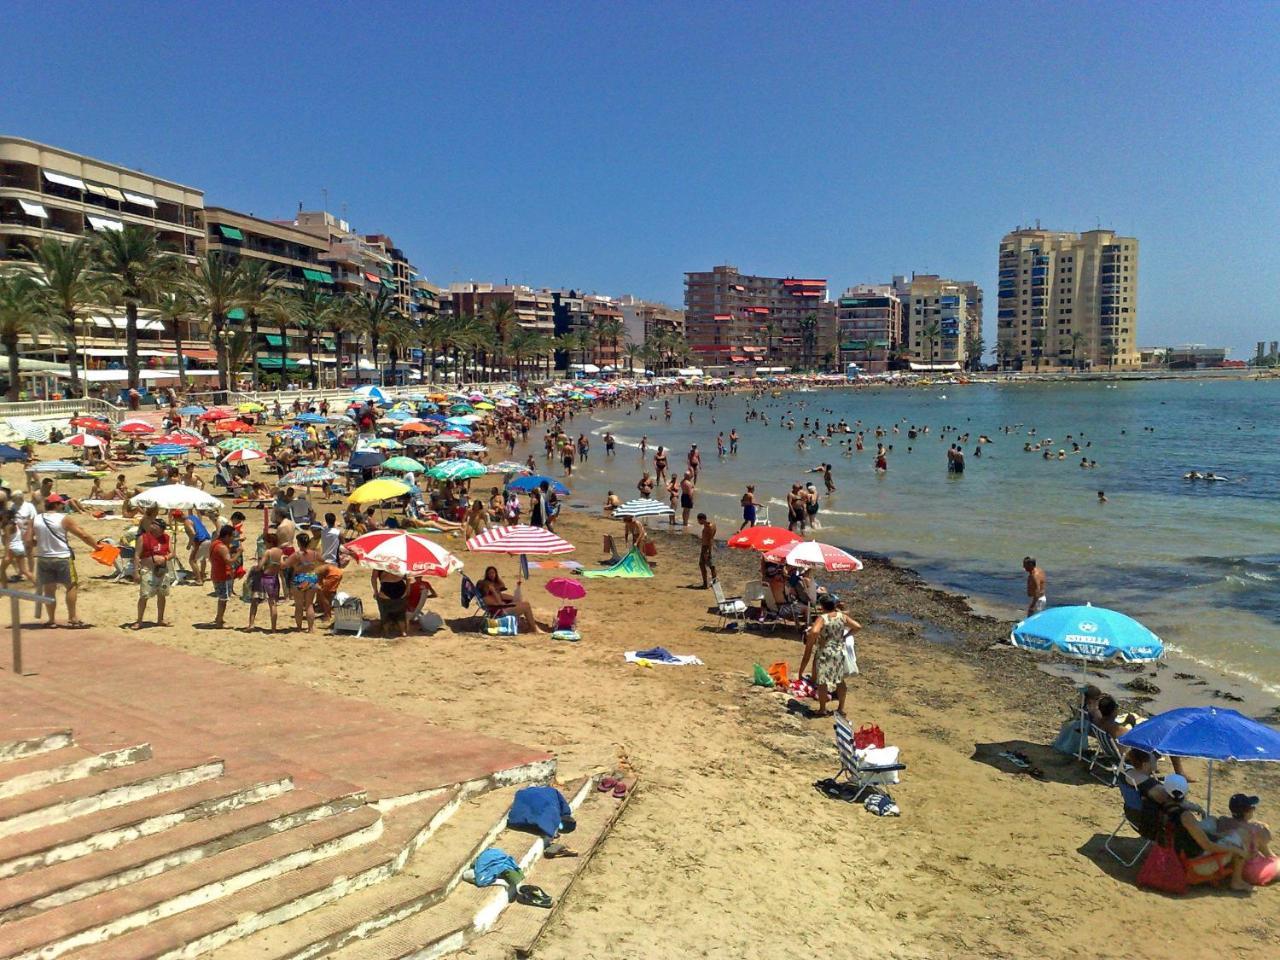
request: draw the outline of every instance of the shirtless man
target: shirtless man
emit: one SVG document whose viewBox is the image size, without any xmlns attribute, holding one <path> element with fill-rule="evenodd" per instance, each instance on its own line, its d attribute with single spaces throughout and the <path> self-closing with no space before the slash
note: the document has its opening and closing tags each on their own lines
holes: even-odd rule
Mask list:
<svg viewBox="0 0 1280 960">
<path fill-rule="evenodd" d="M 693 491 L 694 487 L 694 473 L 692 467 L 685 473 L 680 483 L 679 492 L 682 515 L 682 527 L 687 528 L 690 513 L 694 505 Z"/>
<path fill-rule="evenodd" d="M 1023 561 L 1023 568 L 1027 573 L 1026 589 L 1029 600 L 1027 615 L 1031 616 L 1046 609 L 1047 605 L 1046 592 L 1046 578 L 1044 572 L 1038 567 L 1035 559 L 1031 557 L 1025 557 Z"/>
<path fill-rule="evenodd" d="M 696 519 L 701 526 L 700 541 L 699 568 L 702 578 L 702 589 L 709 589 L 708 571 L 711 579 L 719 579 L 712 556 L 717 527 L 714 522 L 708 519 L 706 513 L 699 513 Z"/>
</svg>

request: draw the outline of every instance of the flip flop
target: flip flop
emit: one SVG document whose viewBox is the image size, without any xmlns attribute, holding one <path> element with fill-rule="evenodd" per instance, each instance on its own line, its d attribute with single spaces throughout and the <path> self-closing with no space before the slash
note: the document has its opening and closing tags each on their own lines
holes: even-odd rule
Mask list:
<svg viewBox="0 0 1280 960">
<path fill-rule="evenodd" d="M 1023 769 L 1030 767 L 1030 762 L 1020 758 L 1015 754 L 1008 751 L 1005 751 L 998 754 L 997 756 L 1008 761 L 1018 768 Z"/>
<path fill-rule="evenodd" d="M 831 799 L 841 799 L 841 787 L 833 778 L 827 778 L 814 783 L 814 787 L 825 796 Z"/>
<path fill-rule="evenodd" d="M 578 852 L 572 850 L 568 848 L 563 844 L 556 842 L 547 844 L 543 855 L 549 859 L 562 858 L 575 858 L 579 856 Z"/>
<path fill-rule="evenodd" d="M 615 785 L 612 794 L 615 798 L 620 799 L 624 798 L 628 792 L 628 788 L 627 784 L 619 780 Z"/>
<path fill-rule="evenodd" d="M 605 777 L 600 780 L 597 788 L 599 792 L 609 792 L 617 785 L 619 781 L 613 777 Z"/>
<path fill-rule="evenodd" d="M 552 905 L 552 898 L 539 887 L 532 885 L 519 886 L 515 900 L 519 903 L 544 909 L 549 909 Z"/>
</svg>

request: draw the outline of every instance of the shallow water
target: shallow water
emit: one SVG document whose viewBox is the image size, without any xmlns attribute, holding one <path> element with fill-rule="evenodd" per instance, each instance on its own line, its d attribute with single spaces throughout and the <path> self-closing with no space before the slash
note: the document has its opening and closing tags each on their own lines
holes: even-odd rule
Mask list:
<svg viewBox="0 0 1280 960">
<path fill-rule="evenodd" d="M 1024 601 L 1021 558 L 1033 554 L 1047 573 L 1050 602 L 1103 604 L 1135 615 L 1191 659 L 1280 691 L 1280 381 L 983 385 L 798 392 L 756 400 L 744 395 L 718 397 L 714 412 L 686 397 L 674 403 L 672 423 L 663 423 L 660 401 L 638 412 L 600 411 L 592 430 L 598 435 L 610 427 L 618 438 L 618 455 L 607 462 L 597 435 L 591 460 L 574 472 L 574 493 L 594 507 L 609 487 L 628 499 L 640 474 L 639 439 L 649 435 L 649 467 L 656 442 L 669 447 L 672 467 L 682 467 L 690 444 L 697 442 L 705 460 L 695 507 L 720 519 L 722 535 L 737 528 L 743 484 L 756 483 L 758 499 L 771 505 L 773 523 L 785 518 L 782 500 L 791 482 L 821 479 L 807 471 L 824 461 L 832 463 L 837 492 L 823 499 L 818 537 L 860 551 L 876 551 L 917 570 L 932 583 L 974 596 L 1012 616 Z M 799 452 L 795 443 L 805 416 L 827 422 L 862 420 L 866 450 L 846 457 L 838 440 Z M 947 473 L 945 448 L 967 431 L 965 473 Z M 742 437 L 738 456 L 716 459 L 716 433 L 734 426 Z M 873 470 L 876 425 L 885 428 L 890 468 L 881 475 Z M 1053 460 L 1022 450 L 1025 442 L 1052 438 Z M 1186 481 L 1189 470 L 1223 474 L 1229 482 Z M 744 419 L 753 406 L 769 416 L 770 425 Z M 796 419 L 795 431 L 778 425 L 789 410 Z M 974 456 L 979 433 L 994 440 Z M 910 425 L 931 430 L 909 441 Z M 1097 461 L 1094 469 L 1081 469 L 1081 456 Z"/>
</svg>

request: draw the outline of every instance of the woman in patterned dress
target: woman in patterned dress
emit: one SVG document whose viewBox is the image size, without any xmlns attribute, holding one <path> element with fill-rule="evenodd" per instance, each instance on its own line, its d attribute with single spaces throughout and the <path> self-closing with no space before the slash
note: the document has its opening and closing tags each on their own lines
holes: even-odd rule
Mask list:
<svg viewBox="0 0 1280 960">
<path fill-rule="evenodd" d="M 816 688 L 819 708 L 816 716 L 828 716 L 827 703 L 833 690 L 837 699 L 837 711 L 844 716 L 847 691 L 847 678 L 857 672 L 856 665 L 850 670 L 845 658 L 844 645 L 845 636 L 861 631 L 861 625 L 838 609 L 836 596 L 824 594 L 818 598 L 822 613 L 816 617 L 806 633 L 804 650 L 798 675 L 803 676 L 803 672 L 812 656 L 814 665 L 813 683 Z"/>
</svg>

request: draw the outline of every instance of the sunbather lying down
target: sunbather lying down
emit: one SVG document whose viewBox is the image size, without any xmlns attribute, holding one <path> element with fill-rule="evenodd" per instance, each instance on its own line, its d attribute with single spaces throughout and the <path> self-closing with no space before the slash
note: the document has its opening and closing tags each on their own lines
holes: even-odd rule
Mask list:
<svg viewBox="0 0 1280 960">
<path fill-rule="evenodd" d="M 524 629 L 531 633 L 541 634 L 546 632 L 537 621 L 530 603 L 522 599 L 518 599 L 508 592 L 495 566 L 488 566 L 485 571 L 484 577 L 476 583 L 476 588 L 487 610 L 492 614 L 511 612 L 516 616 Z"/>
</svg>

